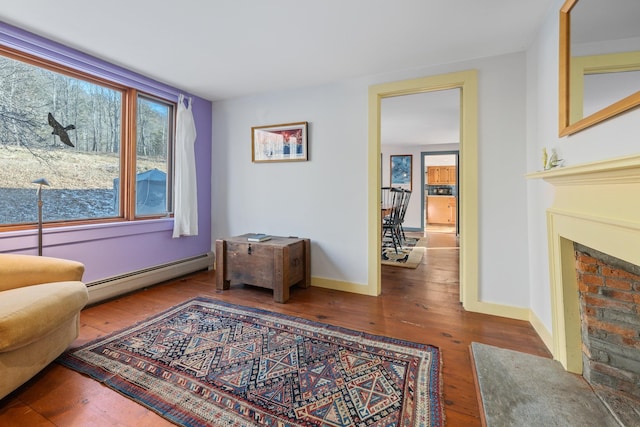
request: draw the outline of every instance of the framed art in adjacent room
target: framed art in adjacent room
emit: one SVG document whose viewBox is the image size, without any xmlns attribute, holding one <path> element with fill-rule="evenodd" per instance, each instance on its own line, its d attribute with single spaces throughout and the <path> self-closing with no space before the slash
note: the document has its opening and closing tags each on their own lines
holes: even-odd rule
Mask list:
<svg viewBox="0 0 640 427">
<path fill-rule="evenodd" d="M 409 190 L 412 190 L 412 155 L 390 155 L 390 185 L 393 187 L 398 187 Z"/>
<path fill-rule="evenodd" d="M 252 127 L 252 162 L 259 162 L 308 161 L 307 121 L 294 123 Z"/>
</svg>

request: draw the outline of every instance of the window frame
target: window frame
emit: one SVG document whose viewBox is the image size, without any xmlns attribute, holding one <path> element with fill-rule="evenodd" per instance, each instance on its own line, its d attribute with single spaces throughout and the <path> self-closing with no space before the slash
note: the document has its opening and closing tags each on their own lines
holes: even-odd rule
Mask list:
<svg viewBox="0 0 640 427">
<path fill-rule="evenodd" d="M 95 218 L 49 221 L 43 223 L 43 228 L 138 221 L 173 217 L 172 211 L 174 195 L 173 181 L 175 150 L 175 126 L 177 107 L 177 102 L 166 97 L 140 90 L 134 87 L 105 78 L 19 49 L 0 44 L 0 55 L 38 67 L 104 87 L 120 92 L 122 96 L 121 115 L 121 139 L 119 188 L 120 194 L 120 204 L 117 216 L 102 218 Z M 136 216 L 136 170 L 137 104 L 139 96 L 170 105 L 172 117 L 169 118 L 169 138 L 167 152 L 167 187 L 167 211 L 163 214 L 156 214 Z M 36 229 L 39 225 L 35 223 L 0 224 L 0 232 Z"/>
<path fill-rule="evenodd" d="M 138 99 L 141 98 L 154 102 L 167 105 L 170 112 L 168 127 L 167 168 L 166 197 L 167 211 L 163 214 L 136 215 L 136 198 L 135 191 L 137 187 L 136 166 L 134 161 L 132 176 L 130 177 L 133 193 L 132 214 L 135 220 L 169 217 L 173 217 L 174 195 L 174 189 L 173 184 L 174 182 L 175 138 L 177 103 L 152 95 L 138 91 L 136 91 L 135 100 L 135 107 L 137 112 Z M 133 137 L 136 142 L 133 146 L 133 153 L 134 159 L 137 159 L 137 125 L 132 128 L 134 133 Z M 137 124 L 137 114 L 132 119 Z"/>
</svg>

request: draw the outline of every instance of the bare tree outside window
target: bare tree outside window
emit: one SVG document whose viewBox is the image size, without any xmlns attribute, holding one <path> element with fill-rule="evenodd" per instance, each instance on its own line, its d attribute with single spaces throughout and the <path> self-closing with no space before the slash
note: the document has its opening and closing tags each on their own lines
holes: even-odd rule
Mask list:
<svg viewBox="0 0 640 427">
<path fill-rule="evenodd" d="M 45 222 L 112 218 L 122 216 L 120 198 L 122 175 L 122 127 L 124 90 L 69 76 L 32 64 L 0 55 L 0 226 L 36 223 L 37 217 L 35 206 L 36 188 L 31 182 L 44 176 L 51 185 L 44 193 L 43 217 Z M 168 153 L 171 141 L 172 104 L 152 101 L 161 108 L 138 108 L 137 133 L 143 145 L 136 150 L 136 173 L 158 170 L 166 174 L 170 172 Z M 164 197 L 164 207 L 154 206 L 153 214 L 168 213 L 170 197 Z M 165 181 L 164 195 L 170 193 L 166 186 Z M 62 141 L 62 132 L 68 140 Z"/>
</svg>

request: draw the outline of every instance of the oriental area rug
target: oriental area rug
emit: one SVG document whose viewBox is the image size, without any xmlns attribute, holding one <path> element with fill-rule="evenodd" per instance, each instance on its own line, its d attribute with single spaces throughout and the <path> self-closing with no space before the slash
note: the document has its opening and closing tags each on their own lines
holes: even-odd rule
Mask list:
<svg viewBox="0 0 640 427">
<path fill-rule="evenodd" d="M 88 375 L 159 414 L 175 424 L 186 426 L 358 426 L 444 426 L 441 393 L 441 355 L 437 347 L 374 335 L 253 308 L 233 305 L 204 298 L 195 298 L 128 328 L 67 351 L 57 360 L 60 364 Z"/>
</svg>

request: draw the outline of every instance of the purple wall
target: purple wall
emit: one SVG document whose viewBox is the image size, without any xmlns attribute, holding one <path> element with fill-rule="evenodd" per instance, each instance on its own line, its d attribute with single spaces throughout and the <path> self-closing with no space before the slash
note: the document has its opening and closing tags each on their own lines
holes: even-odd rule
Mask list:
<svg viewBox="0 0 640 427">
<path fill-rule="evenodd" d="M 211 102 L 182 92 L 193 99 L 192 107 L 198 136 L 195 145 L 196 157 L 198 208 L 198 236 L 172 238 L 173 219 L 164 219 L 80 226 L 51 228 L 43 230 L 43 255 L 71 259 L 83 262 L 87 268 L 83 280 L 89 282 L 173 261 L 203 254 L 211 250 L 211 117 L 212 109 Z M 176 101 L 181 90 L 163 84 L 19 29 L 0 22 L 0 44 L 21 50 L 136 88 L 143 92 Z M 13 232 L 0 232 L 0 253 L 20 253 L 37 255 L 37 230 L 25 230 Z"/>
</svg>

